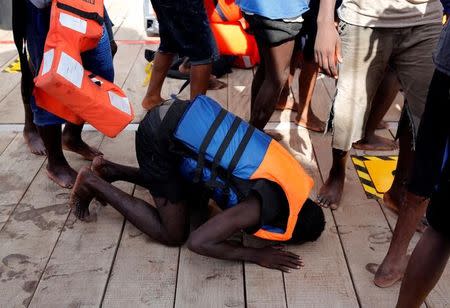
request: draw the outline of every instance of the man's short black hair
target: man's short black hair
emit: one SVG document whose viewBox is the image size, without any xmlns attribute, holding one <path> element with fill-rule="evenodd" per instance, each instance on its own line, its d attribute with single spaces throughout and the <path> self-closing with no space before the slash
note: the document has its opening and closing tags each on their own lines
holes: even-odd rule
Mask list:
<svg viewBox="0 0 450 308">
<path fill-rule="evenodd" d="M 298 220 L 293 232 L 292 238 L 287 243 L 300 244 L 310 241 L 314 241 L 318 239 L 322 233 L 325 227 L 325 219 L 323 209 L 313 201 L 308 198 L 304 204 L 298 216 Z"/>
</svg>

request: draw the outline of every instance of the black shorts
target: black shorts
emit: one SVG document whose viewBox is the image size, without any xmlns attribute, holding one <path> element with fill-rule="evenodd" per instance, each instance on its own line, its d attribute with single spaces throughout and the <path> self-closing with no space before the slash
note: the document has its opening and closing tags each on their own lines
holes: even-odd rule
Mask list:
<svg viewBox="0 0 450 308">
<path fill-rule="evenodd" d="M 251 33 L 254 35 L 257 42 L 259 46 L 261 45 L 276 46 L 288 41 L 293 40 L 298 36 L 302 28 L 302 23 L 298 22 L 286 22 L 280 19 L 274 20 L 258 15 L 254 14 L 250 15 L 244 13 L 244 17 L 249 24 Z"/>
<path fill-rule="evenodd" d="M 198 65 L 212 63 L 217 54 L 217 50 L 215 42 L 204 7 L 203 0 L 151 0 L 152 5 L 157 17 L 159 25 L 160 42 L 159 51 L 169 53 L 177 53 L 183 56 L 189 57 L 192 65 Z"/>
<path fill-rule="evenodd" d="M 170 108 L 163 120 L 161 120 L 160 111 L 161 106 L 155 108 L 148 112 L 139 125 L 135 138 L 137 160 L 139 165 L 141 175 L 147 183 L 146 188 L 148 188 L 153 197 L 160 197 L 168 199 L 170 202 L 175 203 L 186 199 L 189 184 L 182 177 L 179 172 L 180 158 L 173 149 L 172 138 L 172 134 L 185 110 L 188 104 L 183 101 L 176 101 Z"/>
<path fill-rule="evenodd" d="M 317 33 L 317 19 L 319 7 L 319 1 L 310 1 L 310 10 L 303 14 L 303 25 L 299 35 L 296 38 L 295 47 L 295 51 L 301 51 L 303 54 L 303 58 L 307 61 L 314 61 L 314 49 L 315 41 Z"/>
</svg>

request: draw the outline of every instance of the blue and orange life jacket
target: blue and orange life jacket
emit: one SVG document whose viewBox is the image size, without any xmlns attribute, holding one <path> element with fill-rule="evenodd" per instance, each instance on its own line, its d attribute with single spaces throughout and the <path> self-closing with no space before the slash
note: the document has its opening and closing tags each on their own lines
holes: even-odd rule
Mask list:
<svg viewBox="0 0 450 308">
<path fill-rule="evenodd" d="M 198 96 L 187 108 L 174 132 L 175 139 L 180 142 L 194 153 L 194 157 L 184 157 L 181 166 L 181 174 L 195 182 L 202 182 L 213 188 L 213 197 L 228 196 L 227 204 L 230 208 L 239 202 L 239 197 L 232 187 L 226 185 L 227 179 L 234 177 L 243 180 L 267 179 L 278 184 L 284 190 L 289 206 L 289 214 L 286 227 L 282 229 L 271 226 L 264 226 L 254 235 L 269 240 L 286 241 L 290 239 L 297 221 L 298 215 L 312 188 L 313 181 L 291 154 L 277 142 L 264 133 L 256 129 L 243 120 L 222 108 L 217 102 L 205 96 Z"/>
</svg>

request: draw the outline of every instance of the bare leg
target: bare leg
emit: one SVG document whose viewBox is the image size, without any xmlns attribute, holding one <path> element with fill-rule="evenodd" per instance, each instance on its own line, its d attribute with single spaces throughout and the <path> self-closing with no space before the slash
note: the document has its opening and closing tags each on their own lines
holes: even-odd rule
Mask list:
<svg viewBox="0 0 450 308">
<path fill-rule="evenodd" d="M 187 239 L 188 233 L 188 214 L 186 205 L 183 203 L 174 204 L 165 199 L 155 197 L 156 209 L 146 202 L 138 198 L 133 197 L 117 188 L 94 174 L 89 168 L 85 167 L 80 172 L 71 195 L 70 205 L 79 219 L 85 219 L 89 214 L 89 205 L 93 198 L 98 198 L 105 201 L 117 210 L 129 221 L 140 230 L 152 238 L 166 245 L 180 245 Z"/>
<path fill-rule="evenodd" d="M 34 85 L 32 78 L 31 73 L 27 74 L 22 74 L 21 81 L 21 91 L 25 114 L 25 120 L 23 134 L 25 141 L 29 148 L 31 153 L 38 155 L 46 155 L 44 144 L 39 134 L 36 126 L 33 121 L 33 113 L 30 105 L 30 101 Z"/>
<path fill-rule="evenodd" d="M 428 202 L 422 197 L 420 197 L 408 192 L 406 196 L 405 204 L 400 211 L 400 215 L 397 222 L 388 252 L 382 263 L 376 272 L 374 282 L 378 287 L 387 287 L 391 286 L 396 282 L 402 279 L 405 270 L 408 262 L 407 249 L 410 241 L 416 230 L 416 227 L 425 213 Z"/>
<path fill-rule="evenodd" d="M 91 147 L 84 142 L 81 137 L 81 133 L 84 125 L 77 125 L 67 122 L 64 129 L 62 136 L 62 143 L 65 150 L 71 151 L 77 153 L 82 156 L 87 160 L 93 160 L 96 156 L 103 155 L 100 151 Z"/>
<path fill-rule="evenodd" d="M 332 152 L 333 156 L 333 164 L 330 171 L 329 176 L 320 190 L 318 196 L 318 202 L 321 206 L 326 208 L 337 209 L 339 205 L 342 195 L 345 178 L 346 163 L 348 156 L 348 152 L 339 150 L 333 148 Z"/>
<path fill-rule="evenodd" d="M 311 106 L 312 98 L 314 91 L 319 70 L 318 66 L 315 62 L 311 61 L 304 61 L 302 69 L 299 78 L 299 99 L 298 114 L 296 118 L 297 124 L 306 128 L 313 131 L 319 132 L 323 132 L 325 127 L 325 123 L 320 120 L 313 112 Z"/>
<path fill-rule="evenodd" d="M 427 296 L 439 280 L 447 264 L 450 254 L 450 241 L 441 234 L 432 228 L 428 228 L 422 237 L 414 250 L 406 270 L 405 277 L 402 283 L 397 304 L 397 308 L 409 308 L 420 307 Z"/>
<path fill-rule="evenodd" d="M 391 187 L 384 195 L 383 200 L 386 207 L 397 213 L 400 209 L 404 197 L 406 192 L 406 182 L 408 181 L 413 160 L 414 154 L 411 148 L 412 140 L 412 135 L 406 122 L 407 121 L 401 121 L 399 129 L 399 144 L 400 144 L 398 161 L 397 165 L 394 179 L 393 183 Z"/>
<path fill-rule="evenodd" d="M 396 75 L 392 72 L 388 72 L 385 76 L 382 82 L 378 88 L 373 100 L 372 107 L 366 126 L 365 132 L 365 136 L 361 141 L 357 142 L 353 145 L 354 148 L 364 150 L 370 150 L 387 151 L 396 149 L 397 145 L 395 141 L 376 135 L 375 132 L 383 118 L 389 109 L 396 97 L 400 88 L 400 85 Z"/>
<path fill-rule="evenodd" d="M 193 100 L 196 96 L 207 93 L 212 67 L 212 64 L 205 64 L 203 65 L 191 65 L 190 76 L 191 83 L 190 86 L 190 99 Z"/>
<path fill-rule="evenodd" d="M 292 94 L 292 86 L 295 73 L 302 59 L 302 54 L 297 51 L 292 57 L 290 65 L 290 71 L 288 79 L 282 91 L 278 102 L 276 106 L 276 110 L 282 110 L 289 109 L 294 111 L 298 111 L 298 104 Z"/>
<path fill-rule="evenodd" d="M 138 168 L 122 165 L 109 161 L 103 158 L 103 156 L 98 156 L 94 158 L 91 166 L 91 170 L 98 176 L 110 183 L 121 180 L 139 185 L 143 187 L 147 187 L 146 181 L 143 177 Z"/>
<path fill-rule="evenodd" d="M 263 81 L 257 93 L 252 106 L 250 123 L 259 129 L 263 129 L 269 120 L 275 109 L 275 107 L 280 97 L 282 90 L 286 83 L 289 73 L 289 67 L 294 45 L 294 41 L 293 40 L 274 47 L 261 46 L 260 53 L 264 62 L 264 76 Z"/>
<path fill-rule="evenodd" d="M 149 110 L 158 105 L 164 100 L 161 97 L 161 93 L 163 84 L 172 63 L 174 55 L 166 53 L 156 52 L 151 76 L 149 85 L 145 96 L 142 102 L 142 107 L 147 110 Z"/>
<path fill-rule="evenodd" d="M 38 130 L 40 135 L 44 143 L 46 150 L 48 159 L 47 168 L 47 174 L 49 178 L 59 185 L 65 188 L 72 188 L 75 181 L 77 175 L 76 171 L 72 169 L 65 158 L 62 150 L 61 137 L 61 125 L 57 124 L 58 125 L 40 126 L 39 125 Z"/>
</svg>

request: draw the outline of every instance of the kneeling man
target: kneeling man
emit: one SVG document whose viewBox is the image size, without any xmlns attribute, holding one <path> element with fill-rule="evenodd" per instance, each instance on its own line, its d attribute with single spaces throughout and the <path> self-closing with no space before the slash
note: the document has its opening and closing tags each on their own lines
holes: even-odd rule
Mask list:
<svg viewBox="0 0 450 308">
<path fill-rule="evenodd" d="M 233 234 L 242 230 L 267 240 L 294 243 L 314 241 L 321 235 L 325 225 L 323 210 L 308 198 L 313 182 L 293 156 L 278 143 L 262 132 L 220 107 L 218 103 L 205 96 L 199 96 L 191 102 L 171 100 L 149 111 L 139 126 L 136 136 L 136 151 L 139 168 L 119 165 L 99 157 L 95 159 L 91 169 L 85 168 L 79 174 L 70 201 L 77 217 L 84 220 L 89 214 L 89 205 L 93 198 L 113 206 L 129 221 L 144 233 L 166 245 L 180 245 L 187 240 L 189 249 L 203 255 L 224 259 L 250 261 L 266 267 L 287 271 L 299 268 L 303 265 L 300 257 L 277 246 L 256 249 L 234 244 L 228 241 Z M 203 224 L 189 235 L 189 211 L 199 212 L 206 209 L 209 199 L 213 199 L 223 211 Z M 155 207 L 142 200 L 129 195 L 109 183 L 118 180 L 128 181 L 148 188 L 154 199 Z"/>
</svg>

